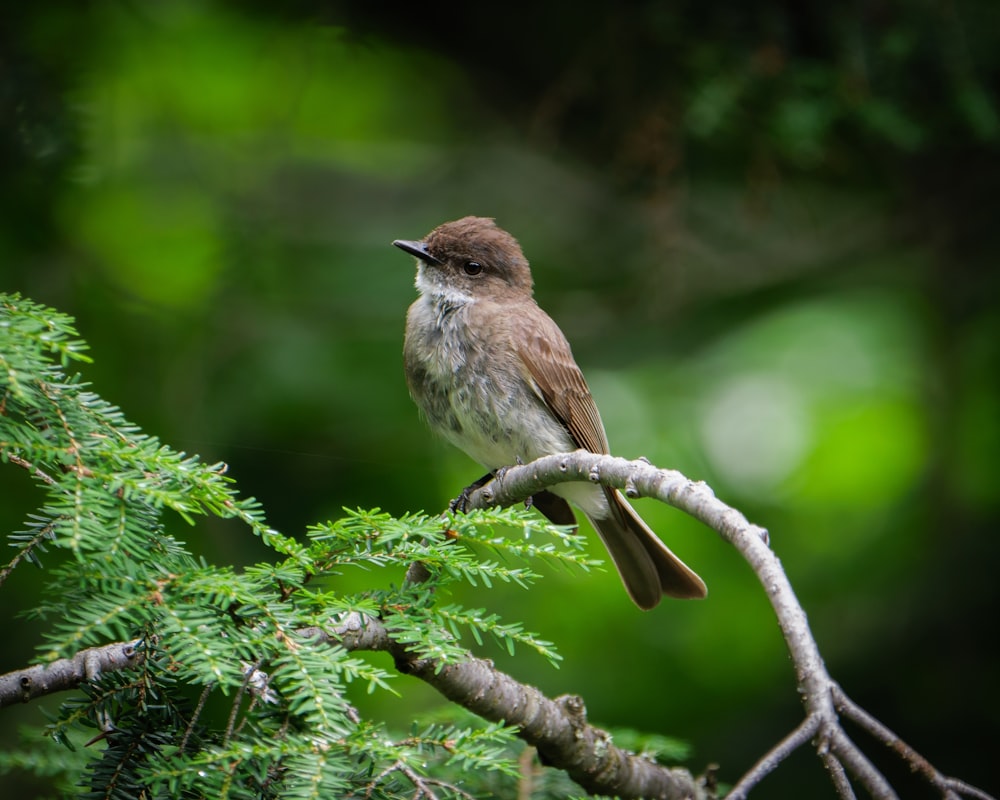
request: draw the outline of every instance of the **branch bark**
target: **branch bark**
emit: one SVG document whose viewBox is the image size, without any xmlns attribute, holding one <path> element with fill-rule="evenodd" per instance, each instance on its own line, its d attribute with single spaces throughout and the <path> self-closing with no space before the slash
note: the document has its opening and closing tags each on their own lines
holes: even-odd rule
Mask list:
<svg viewBox="0 0 1000 800">
<path fill-rule="evenodd" d="M 580 450 L 573 453 L 547 456 L 528 464 L 503 469 L 495 480 L 469 494 L 468 507 L 505 506 L 519 502 L 546 488 L 565 481 L 588 481 L 619 489 L 629 498 L 652 497 L 689 514 L 717 532 L 741 554 L 756 574 L 773 608 L 795 668 L 798 687 L 806 712 L 805 721 L 760 760 L 731 790 L 727 800 L 743 800 L 763 778 L 806 741 L 811 738 L 840 798 L 855 798 L 850 776 L 874 798 L 893 800 L 898 797 L 887 779 L 843 730 L 838 712 L 838 705 L 871 734 L 892 748 L 913 770 L 921 775 L 948 800 L 966 796 L 981 799 L 989 795 L 954 779 L 945 777 L 911 747 L 899 741 L 890 731 L 853 704 L 828 673 L 804 611 L 776 555 L 770 550 L 768 531 L 749 522 L 744 515 L 719 500 L 705 483 L 692 481 L 677 471 L 660 469 L 643 460 L 634 461 Z"/>
<path fill-rule="evenodd" d="M 606 732 L 588 723 L 583 699 L 570 694 L 551 700 L 534 687 L 521 683 L 495 668 L 491 661 L 473 658 L 457 663 L 442 663 L 439 659 L 417 657 L 396 641 L 381 621 L 353 612 L 329 631 L 311 629 L 302 633 L 321 641 L 335 641 L 349 650 L 382 650 L 391 653 L 399 671 L 416 677 L 438 690 L 443 696 L 486 719 L 516 727 L 519 737 L 536 748 L 543 763 L 563 770 L 588 793 L 631 798 L 661 798 L 665 800 L 701 800 L 709 795 L 686 769 L 665 767 L 615 746 Z"/>
<path fill-rule="evenodd" d="M 770 549 L 766 530 L 748 522 L 744 515 L 720 501 L 706 484 L 689 480 L 679 472 L 659 469 L 643 460 L 634 461 L 577 451 L 502 470 L 495 480 L 469 494 L 467 507 L 507 506 L 522 501 L 545 488 L 569 481 L 589 481 L 620 489 L 629 497 L 653 497 L 689 514 L 717 532 L 738 550 L 757 576 L 773 608 L 795 667 L 798 688 L 805 708 L 805 719 L 739 780 L 726 797 L 741 800 L 794 751 L 811 740 L 840 798 L 855 798 L 852 780 L 875 799 L 898 797 L 889 782 L 842 729 L 841 714 L 886 745 L 947 800 L 969 797 L 975 800 L 994 800 L 987 793 L 940 773 L 927 760 L 852 701 L 829 675 L 803 610 L 777 557 Z M 684 770 L 671 770 L 612 746 L 606 733 L 589 725 L 581 699 L 574 697 L 552 699 L 496 670 L 490 662 L 473 658 L 456 664 L 410 654 L 380 621 L 355 614 L 331 623 L 330 630 L 311 629 L 299 631 L 305 638 L 336 642 L 350 651 L 375 650 L 391 652 L 399 669 L 430 684 L 449 699 L 490 720 L 503 721 L 520 729 L 522 738 L 535 746 L 548 764 L 563 769 L 588 792 L 628 797 L 705 798 L 708 791 Z M 86 650 L 71 659 L 0 676 L 0 707 L 71 687 L 102 672 L 132 666 L 138 656 L 135 641 Z"/>
<path fill-rule="evenodd" d="M 38 665 L 8 673 L 0 676 L 0 708 L 31 700 L 45 695 L 77 688 L 83 681 L 92 680 L 102 674 L 138 665 L 142 657 L 141 640 L 130 642 L 119 642 L 84 650 L 67 659 L 62 659 L 43 665 Z"/>
</svg>

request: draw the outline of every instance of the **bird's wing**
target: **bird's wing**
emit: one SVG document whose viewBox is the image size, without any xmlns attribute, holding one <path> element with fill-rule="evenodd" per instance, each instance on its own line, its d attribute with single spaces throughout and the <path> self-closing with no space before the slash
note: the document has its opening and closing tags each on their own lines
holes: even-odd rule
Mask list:
<svg viewBox="0 0 1000 800">
<path fill-rule="evenodd" d="M 582 373 L 573 358 L 569 344 L 557 325 L 539 308 L 538 313 L 531 315 L 518 338 L 518 354 L 537 393 L 568 431 L 578 446 L 596 454 L 608 454 L 609 448 L 605 432 L 598 410 Z"/>
</svg>

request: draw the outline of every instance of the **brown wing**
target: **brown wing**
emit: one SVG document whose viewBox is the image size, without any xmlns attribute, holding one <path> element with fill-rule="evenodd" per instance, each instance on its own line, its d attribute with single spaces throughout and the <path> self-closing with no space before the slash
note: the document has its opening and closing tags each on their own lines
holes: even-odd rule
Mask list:
<svg viewBox="0 0 1000 800">
<path fill-rule="evenodd" d="M 534 306 L 535 314 L 525 315 L 526 322 L 518 339 L 518 354 L 540 396 L 556 416 L 565 426 L 578 446 L 596 454 L 608 454 L 609 448 L 605 432 L 598 410 L 582 373 L 575 362 L 568 342 L 556 324 L 540 308 Z"/>
</svg>

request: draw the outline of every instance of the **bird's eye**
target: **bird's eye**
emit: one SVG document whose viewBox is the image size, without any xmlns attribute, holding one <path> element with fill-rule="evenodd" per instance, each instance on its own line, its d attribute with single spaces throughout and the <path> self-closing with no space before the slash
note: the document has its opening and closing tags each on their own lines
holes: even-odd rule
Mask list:
<svg viewBox="0 0 1000 800">
<path fill-rule="evenodd" d="M 464 271 L 467 275 L 474 276 L 480 274 L 483 270 L 481 263 L 474 261 L 467 261 L 463 267 Z"/>
</svg>

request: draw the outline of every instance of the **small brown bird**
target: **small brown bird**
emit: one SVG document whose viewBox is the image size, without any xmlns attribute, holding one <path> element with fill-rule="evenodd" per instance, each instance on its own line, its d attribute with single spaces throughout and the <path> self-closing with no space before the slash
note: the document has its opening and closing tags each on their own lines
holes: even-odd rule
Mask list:
<svg viewBox="0 0 1000 800">
<path fill-rule="evenodd" d="M 420 295 L 408 311 L 404 350 L 405 371 L 410 393 L 431 427 L 493 473 L 500 467 L 526 463 L 544 455 L 584 449 L 603 455 L 610 451 L 600 415 L 568 343 L 558 326 L 534 301 L 531 271 L 516 239 L 488 218 L 467 217 L 441 225 L 420 241 L 397 240 L 392 243 L 417 258 L 416 286 Z M 567 500 L 583 511 L 601 537 L 632 600 L 642 609 L 652 609 L 664 594 L 676 598 L 703 598 L 707 594 L 704 582 L 662 543 L 617 490 L 580 482 L 568 482 L 534 496 L 534 506 L 558 525 L 576 522 Z"/>
</svg>

